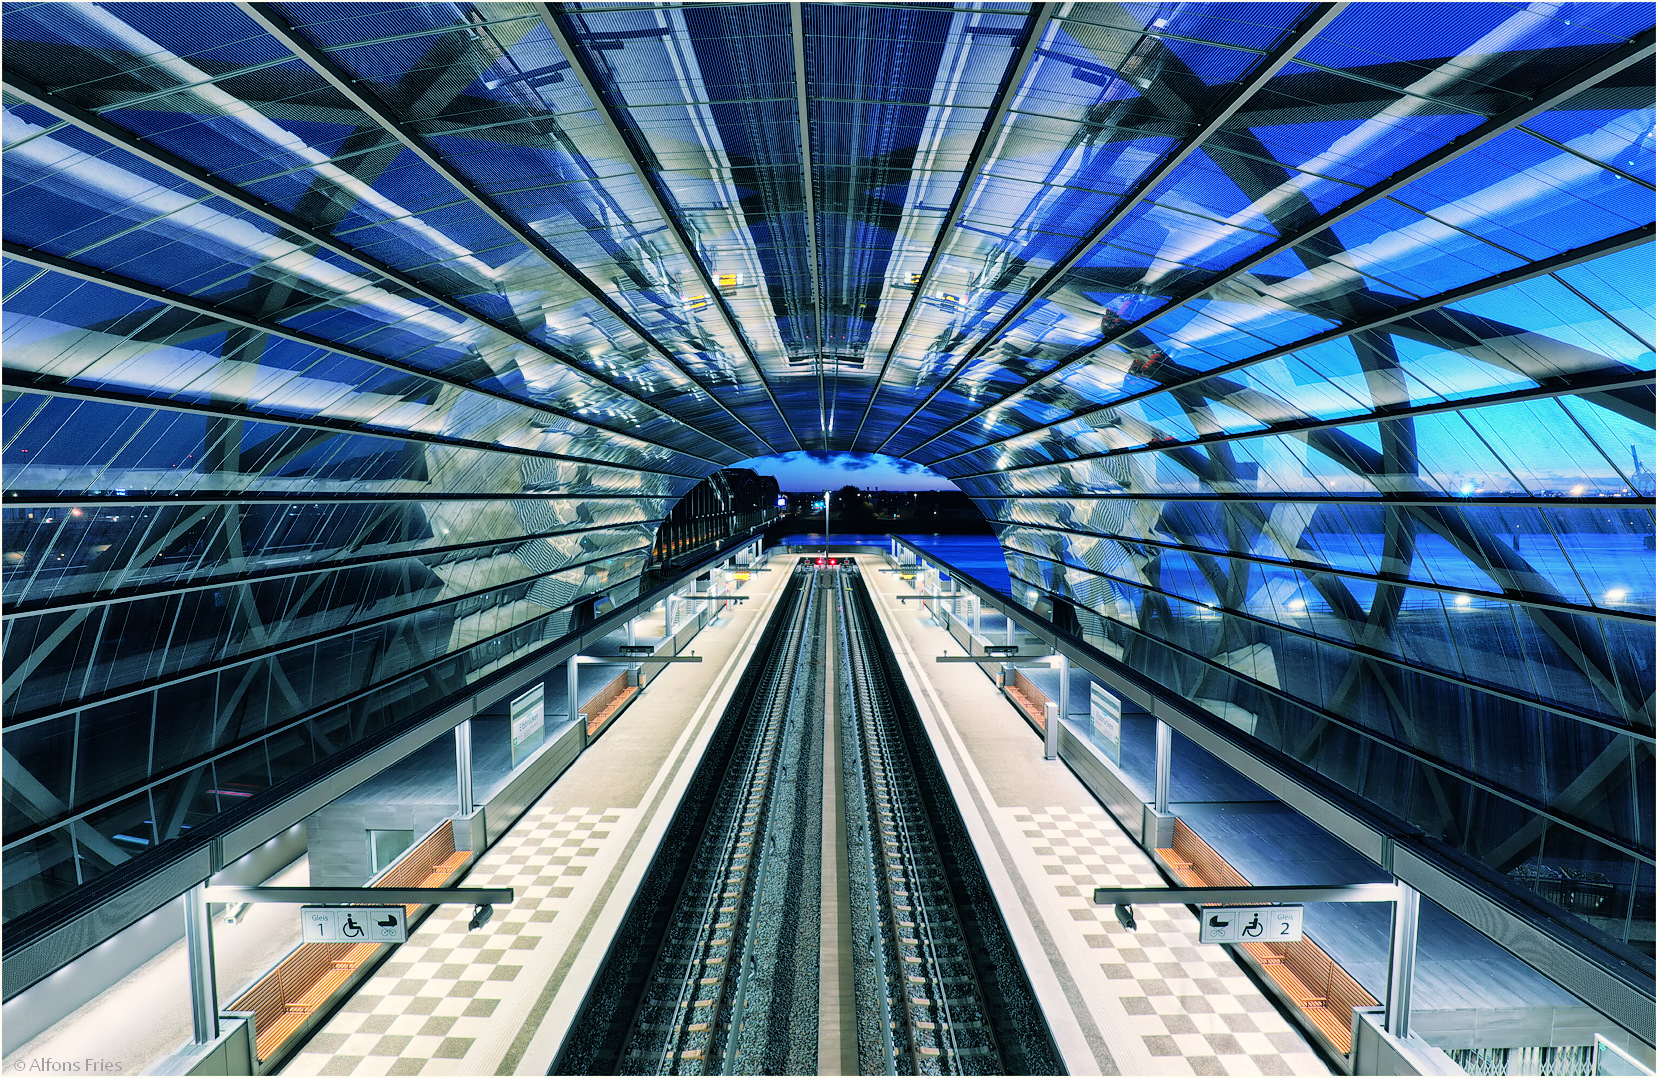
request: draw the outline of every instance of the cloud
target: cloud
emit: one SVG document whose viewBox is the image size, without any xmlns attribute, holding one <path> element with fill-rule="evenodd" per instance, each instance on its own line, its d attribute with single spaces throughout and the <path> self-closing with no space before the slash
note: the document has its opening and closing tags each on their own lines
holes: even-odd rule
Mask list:
<svg viewBox="0 0 1658 1078">
<path fill-rule="evenodd" d="M 870 454 L 816 450 L 812 451 L 804 451 L 802 455 L 818 464 L 846 471 L 857 471 L 869 469 L 877 464 L 879 460 Z"/>
</svg>

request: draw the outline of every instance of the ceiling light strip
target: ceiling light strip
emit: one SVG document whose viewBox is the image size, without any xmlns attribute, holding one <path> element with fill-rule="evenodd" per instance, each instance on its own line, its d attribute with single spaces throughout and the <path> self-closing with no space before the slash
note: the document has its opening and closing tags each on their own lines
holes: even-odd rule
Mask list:
<svg viewBox="0 0 1658 1078">
<path fill-rule="evenodd" d="M 803 13 L 803 4 L 797 0 L 790 2 L 791 34 L 794 60 L 799 139 L 801 147 L 802 190 L 804 198 L 810 267 L 814 352 L 823 449 L 830 450 L 830 420 L 824 385 L 821 288 L 816 222 L 815 192 L 810 135 Z"/>
</svg>

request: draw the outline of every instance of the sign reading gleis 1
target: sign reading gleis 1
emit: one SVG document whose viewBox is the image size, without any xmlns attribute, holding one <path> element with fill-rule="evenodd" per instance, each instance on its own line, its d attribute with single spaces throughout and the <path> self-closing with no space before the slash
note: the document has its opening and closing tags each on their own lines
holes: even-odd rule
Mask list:
<svg viewBox="0 0 1658 1078">
<path fill-rule="evenodd" d="M 406 910 L 401 906 L 346 907 L 303 906 L 301 910 L 302 935 L 305 942 L 399 943 L 407 941 Z"/>
<path fill-rule="evenodd" d="M 1303 939 L 1302 920 L 1303 907 L 1298 905 L 1263 907 L 1201 908 L 1200 942 L 1216 944 L 1250 942 L 1291 942 Z"/>
</svg>

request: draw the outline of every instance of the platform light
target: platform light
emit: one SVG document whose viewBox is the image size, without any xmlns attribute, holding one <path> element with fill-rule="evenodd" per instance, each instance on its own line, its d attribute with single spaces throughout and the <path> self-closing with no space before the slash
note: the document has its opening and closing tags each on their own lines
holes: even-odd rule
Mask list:
<svg viewBox="0 0 1658 1078">
<path fill-rule="evenodd" d="M 1619 587 L 1610 589 L 1604 594 L 1604 601 L 1611 603 L 1622 603 L 1628 596 L 1628 589 Z"/>
<path fill-rule="evenodd" d="M 1466 609 L 1471 607 L 1472 603 L 1472 597 L 1465 594 L 1458 594 L 1454 600 L 1454 605 L 1460 609 Z"/>
</svg>

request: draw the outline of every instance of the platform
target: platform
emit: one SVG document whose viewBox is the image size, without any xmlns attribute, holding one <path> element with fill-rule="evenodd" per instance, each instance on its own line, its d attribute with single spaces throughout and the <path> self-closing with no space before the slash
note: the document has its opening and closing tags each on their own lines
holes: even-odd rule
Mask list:
<svg viewBox="0 0 1658 1078">
<path fill-rule="evenodd" d="M 279 1072 L 293 1075 L 545 1074 L 678 803 L 679 798 L 788 577 L 780 557 L 771 573 L 757 574 L 744 590 L 750 600 L 732 608 L 698 634 L 693 649 L 705 661 L 667 667 L 482 858 L 463 881 L 469 885 L 515 887 L 518 899 L 478 932 L 467 932 L 469 906 L 438 909 Z"/>
<path fill-rule="evenodd" d="M 520 898 L 480 932 L 465 931 L 466 910 L 438 911 L 281 1071 L 307 1075 L 545 1073 L 666 826 L 690 772 L 788 575 L 781 571 L 756 578 L 747 603 L 698 636 L 702 665 L 677 667 L 648 686 L 626 715 L 585 752 L 470 874 L 467 884 L 517 887 Z M 894 601 L 896 578 L 866 574 L 900 656 L 968 820 L 1072 1074 L 1328 1074 L 1318 1056 L 1221 948 L 1197 946 L 1195 920 L 1183 907 L 1144 910 L 1139 933 L 1129 934 L 1087 900 L 1094 884 L 1156 885 L 1158 874 L 1062 763 L 1043 761 L 1041 742 L 988 680 L 966 666 L 928 668 L 915 657 L 941 651 L 943 634 Z"/>
</svg>

